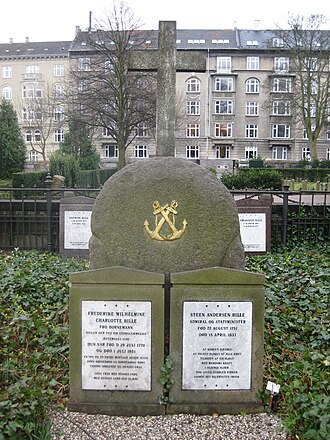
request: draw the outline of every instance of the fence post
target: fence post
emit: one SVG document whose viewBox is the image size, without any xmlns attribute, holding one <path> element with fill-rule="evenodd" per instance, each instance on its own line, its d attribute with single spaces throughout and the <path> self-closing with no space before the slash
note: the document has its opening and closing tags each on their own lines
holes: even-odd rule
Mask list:
<svg viewBox="0 0 330 440">
<path fill-rule="evenodd" d="M 47 208 L 47 238 L 46 251 L 51 252 L 53 248 L 52 241 L 52 193 L 51 189 L 52 183 L 53 182 L 50 173 L 48 173 L 45 180 L 46 192 Z"/>
<path fill-rule="evenodd" d="M 283 207 L 282 211 L 283 223 L 283 229 L 282 242 L 285 246 L 286 245 L 287 241 L 287 235 L 288 215 L 288 205 L 289 185 L 285 184 L 284 186 L 283 184 Z"/>
</svg>

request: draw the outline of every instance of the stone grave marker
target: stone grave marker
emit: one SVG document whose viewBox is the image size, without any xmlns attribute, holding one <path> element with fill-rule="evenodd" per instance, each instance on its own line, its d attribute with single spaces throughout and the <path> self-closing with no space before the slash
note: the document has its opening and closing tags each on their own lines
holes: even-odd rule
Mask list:
<svg viewBox="0 0 330 440">
<path fill-rule="evenodd" d="M 255 397 L 255 391 L 262 386 L 262 367 L 263 345 L 262 341 L 263 299 L 262 276 L 244 272 L 244 249 L 241 241 L 237 208 L 231 195 L 221 182 L 210 172 L 187 160 L 174 158 L 174 139 L 175 113 L 173 109 L 173 97 L 167 101 L 168 85 L 175 86 L 175 71 L 190 65 L 201 68 L 200 59 L 189 58 L 189 53 L 181 55 L 185 61 L 181 66 L 175 48 L 175 22 L 163 22 L 160 27 L 158 52 L 142 53 L 140 64 L 133 57 L 131 69 L 158 69 L 157 116 L 157 158 L 137 162 L 127 166 L 108 180 L 94 203 L 91 224 L 92 236 L 90 240 L 90 271 L 71 274 L 70 309 L 70 376 L 71 390 L 69 410 L 120 415 L 142 415 L 181 412 L 210 413 L 215 410 L 255 412 L 262 407 Z M 198 330 L 191 314 L 202 315 L 208 307 L 214 313 L 230 313 L 232 331 L 216 329 L 217 323 L 206 322 L 206 330 Z M 162 366 L 168 356 L 173 359 L 173 371 L 167 372 L 176 381 L 168 396 L 159 382 Z M 220 376 L 225 356 L 230 358 L 230 379 L 206 377 L 213 364 L 216 369 L 216 376 Z M 205 370 L 200 368 L 204 349 L 213 353 L 206 360 Z M 194 336 L 196 350 L 191 353 L 190 334 Z M 129 322 L 125 328 L 125 319 L 136 319 L 134 323 Z M 216 355 L 215 347 L 221 349 L 220 355 Z M 226 336 L 213 336 L 217 332 Z M 120 315 L 125 312 L 137 315 Z M 168 404 L 159 405 L 159 400 Z M 140 371 L 139 364 L 146 370 Z"/>
<path fill-rule="evenodd" d="M 68 410 L 92 413 L 102 413 L 116 415 L 162 415 L 166 409 L 157 402 L 164 392 L 158 380 L 160 369 L 163 363 L 164 355 L 163 333 L 164 329 L 164 275 L 125 268 L 113 267 L 72 274 L 70 280 L 72 284 L 70 295 L 70 399 L 68 405 Z"/>
<path fill-rule="evenodd" d="M 62 255 L 89 258 L 89 240 L 91 236 L 91 220 L 92 208 L 94 203 L 94 199 L 83 196 L 72 197 L 62 198 L 60 201 L 60 222 L 59 245 L 59 250 Z"/>
<path fill-rule="evenodd" d="M 238 213 L 240 224 L 240 229 L 241 237 L 245 252 L 251 254 L 261 254 L 270 252 L 271 246 L 271 202 L 267 199 L 247 199 L 246 198 L 235 201 L 238 208 Z"/>
<path fill-rule="evenodd" d="M 175 367 L 172 374 L 174 383 L 170 394 L 173 402 L 168 408 L 168 413 L 196 413 L 203 414 L 222 413 L 229 414 L 243 412 L 259 412 L 264 409 L 256 395 L 257 391 L 262 389 L 264 293 L 263 284 L 265 276 L 243 271 L 216 267 L 207 269 L 171 274 L 171 312 L 170 351 Z"/>
</svg>

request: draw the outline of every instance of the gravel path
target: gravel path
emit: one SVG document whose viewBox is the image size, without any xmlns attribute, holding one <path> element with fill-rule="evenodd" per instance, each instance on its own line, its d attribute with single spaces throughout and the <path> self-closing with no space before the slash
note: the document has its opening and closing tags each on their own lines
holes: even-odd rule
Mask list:
<svg viewBox="0 0 330 440">
<path fill-rule="evenodd" d="M 53 422 L 52 435 L 52 440 L 134 440 L 223 440 L 284 440 L 288 438 L 281 421 L 277 416 L 265 414 L 256 414 L 243 416 L 237 415 L 206 416 L 186 415 L 160 416 L 134 417 L 119 417 L 100 415 L 90 415 L 89 414 L 66 412 L 55 412 L 51 414 Z"/>
</svg>

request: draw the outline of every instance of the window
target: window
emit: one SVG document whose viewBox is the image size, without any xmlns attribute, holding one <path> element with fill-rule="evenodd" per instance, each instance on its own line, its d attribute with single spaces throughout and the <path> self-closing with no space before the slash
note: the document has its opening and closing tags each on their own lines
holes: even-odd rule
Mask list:
<svg viewBox="0 0 330 440">
<path fill-rule="evenodd" d="M 11 66 L 3 66 L 2 69 L 2 78 L 11 78 L 12 76 L 12 71 Z"/>
<path fill-rule="evenodd" d="M 287 146 L 273 146 L 272 151 L 272 159 L 275 160 L 287 160 L 287 154 L 288 150 Z"/>
<path fill-rule="evenodd" d="M 55 84 L 54 87 L 54 96 L 56 99 L 60 99 L 63 95 L 63 86 L 60 84 Z"/>
<path fill-rule="evenodd" d="M 64 66 L 61 64 L 55 64 L 54 67 L 54 76 L 56 77 L 60 77 L 64 76 Z"/>
<path fill-rule="evenodd" d="M 330 159 L 330 148 L 327 148 L 325 154 L 325 158 L 328 162 Z"/>
<path fill-rule="evenodd" d="M 28 108 L 23 108 L 22 111 L 22 120 L 25 121 L 31 121 L 35 119 L 35 115 L 33 110 Z"/>
<path fill-rule="evenodd" d="M 32 134 L 32 130 L 27 130 L 25 133 L 25 138 L 26 142 L 32 142 L 33 138 Z"/>
<path fill-rule="evenodd" d="M 216 100 L 215 103 L 215 114 L 233 114 L 233 101 L 229 100 Z"/>
<path fill-rule="evenodd" d="M 272 43 L 274 48 L 275 47 L 283 47 L 284 45 L 284 40 L 281 38 L 273 38 Z"/>
<path fill-rule="evenodd" d="M 273 101 L 273 105 L 272 107 L 273 111 L 273 115 L 277 115 L 288 116 L 290 115 L 290 102 L 288 101 Z"/>
<path fill-rule="evenodd" d="M 118 146 L 113 144 L 105 144 L 103 145 L 104 151 L 104 157 L 107 158 L 118 158 Z"/>
<path fill-rule="evenodd" d="M 291 78 L 274 78 L 273 81 L 273 92 L 287 92 L 285 93 L 291 92 L 292 88 L 292 85 Z"/>
<path fill-rule="evenodd" d="M 34 135 L 35 142 L 41 142 L 41 134 L 40 130 L 35 130 Z"/>
<path fill-rule="evenodd" d="M 102 136 L 107 137 L 111 137 L 111 131 L 109 127 L 102 127 Z"/>
<path fill-rule="evenodd" d="M 308 117 L 315 118 L 316 116 L 317 107 L 315 103 L 314 103 L 310 105 L 309 110 L 308 112 L 308 107 L 305 107 L 304 112 L 305 110 L 305 115 Z"/>
<path fill-rule="evenodd" d="M 56 107 L 54 110 L 54 120 L 56 121 L 60 121 L 64 120 L 64 115 L 63 108 L 61 107 Z"/>
<path fill-rule="evenodd" d="M 229 159 L 230 157 L 230 146 L 228 145 L 216 145 L 216 158 L 219 159 Z"/>
<path fill-rule="evenodd" d="M 186 158 L 189 159 L 199 159 L 199 146 L 197 145 L 193 146 L 186 146 Z"/>
<path fill-rule="evenodd" d="M 91 61 L 89 57 L 82 57 L 78 58 L 78 70 L 81 71 L 90 71 L 90 61 Z"/>
<path fill-rule="evenodd" d="M 29 150 L 28 157 L 28 161 L 31 162 L 36 162 L 38 161 L 38 157 L 39 155 L 36 151 L 32 150 L 30 152 Z"/>
<path fill-rule="evenodd" d="M 308 133 L 305 127 L 303 134 L 303 138 L 306 139 L 308 139 Z M 311 126 L 311 131 L 314 132 L 316 127 L 315 126 Z"/>
<path fill-rule="evenodd" d="M 25 71 L 26 69 L 26 73 L 39 73 L 39 66 L 37 65 L 27 65 Z"/>
<path fill-rule="evenodd" d="M 310 147 L 303 147 L 302 150 L 302 160 L 306 160 L 310 161 L 311 159 L 311 154 Z"/>
<path fill-rule="evenodd" d="M 246 102 L 246 116 L 258 116 L 259 112 L 259 103 L 257 102 Z"/>
<path fill-rule="evenodd" d="M 147 128 L 146 124 L 140 124 L 136 127 L 135 132 L 136 136 L 139 137 L 146 137 L 147 135 Z"/>
<path fill-rule="evenodd" d="M 275 138 L 289 138 L 290 136 L 290 126 L 287 124 L 273 124 L 272 127 L 272 137 Z"/>
<path fill-rule="evenodd" d="M 247 124 L 245 130 L 245 137 L 248 138 L 257 138 L 258 136 L 258 125 L 254 124 Z"/>
<path fill-rule="evenodd" d="M 215 129 L 214 136 L 217 137 L 231 137 L 232 135 L 232 123 L 215 123 Z"/>
<path fill-rule="evenodd" d="M 22 89 L 22 98 L 25 99 L 42 98 L 42 87 L 38 85 L 30 84 L 25 86 L 23 86 Z"/>
<path fill-rule="evenodd" d="M 200 80 L 199 80 L 196 78 L 189 78 L 187 82 L 187 87 L 186 91 L 189 92 L 194 92 L 199 93 L 200 91 Z"/>
<path fill-rule="evenodd" d="M 245 149 L 245 159 L 256 159 L 258 155 L 258 148 L 255 146 L 246 146 Z"/>
<path fill-rule="evenodd" d="M 79 80 L 78 83 L 78 91 L 82 93 L 83 92 L 87 90 L 88 86 L 88 82 L 85 80 Z"/>
<path fill-rule="evenodd" d="M 306 70 L 311 71 L 317 71 L 318 67 L 318 62 L 317 58 L 316 58 L 310 57 L 312 58 L 306 58 L 305 61 Z"/>
<path fill-rule="evenodd" d="M 187 101 L 186 111 L 187 115 L 200 115 L 200 102 L 198 101 Z"/>
<path fill-rule="evenodd" d="M 26 72 L 25 77 L 28 79 L 35 79 L 37 75 L 38 73 L 39 75 L 39 66 L 37 65 L 27 65 L 25 70 Z"/>
<path fill-rule="evenodd" d="M 137 158 L 148 158 L 148 147 L 145 145 L 136 145 L 134 149 L 134 157 Z"/>
<path fill-rule="evenodd" d="M 8 86 L 4 86 L 6 87 L 3 87 L 2 92 L 2 97 L 6 100 L 12 100 L 12 87 Z"/>
<path fill-rule="evenodd" d="M 57 143 L 63 142 L 64 138 L 64 131 L 61 129 L 59 129 L 54 131 L 54 141 Z"/>
<path fill-rule="evenodd" d="M 220 91 L 227 92 L 232 91 L 234 90 L 233 85 L 233 78 L 223 77 L 219 77 L 215 79 L 215 91 Z"/>
<path fill-rule="evenodd" d="M 217 73 L 231 72 L 231 57 L 217 57 Z"/>
<path fill-rule="evenodd" d="M 274 60 L 274 68 L 275 72 L 288 72 L 289 70 L 289 58 L 287 57 L 275 57 Z"/>
<path fill-rule="evenodd" d="M 259 70 L 259 57 L 247 57 L 247 62 L 246 66 L 247 70 Z"/>
<path fill-rule="evenodd" d="M 200 136 L 200 125 L 198 124 L 187 124 L 186 127 L 186 137 L 194 137 L 196 138 Z"/>
<path fill-rule="evenodd" d="M 246 93 L 259 93 L 259 87 L 260 83 L 258 79 L 254 78 L 249 78 L 246 82 Z"/>
</svg>

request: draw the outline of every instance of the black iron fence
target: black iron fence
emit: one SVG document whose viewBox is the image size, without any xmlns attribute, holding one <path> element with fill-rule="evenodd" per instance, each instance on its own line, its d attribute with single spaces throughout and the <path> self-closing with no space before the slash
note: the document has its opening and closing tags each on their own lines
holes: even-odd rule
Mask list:
<svg viewBox="0 0 330 440">
<path fill-rule="evenodd" d="M 15 248 L 26 249 L 38 249 L 55 252 L 59 251 L 60 199 L 68 196 L 85 196 L 94 198 L 99 194 L 100 189 L 52 189 L 50 180 L 45 188 L 0 188 L 0 249 L 7 251 Z M 250 201 L 256 205 L 256 201 L 264 206 L 268 204 L 271 214 L 271 240 L 273 244 L 281 243 L 285 244 L 289 241 L 299 241 L 307 239 L 330 239 L 330 192 L 326 191 L 242 191 L 234 190 L 230 192 L 236 201 L 244 199 L 246 207 Z"/>
</svg>

